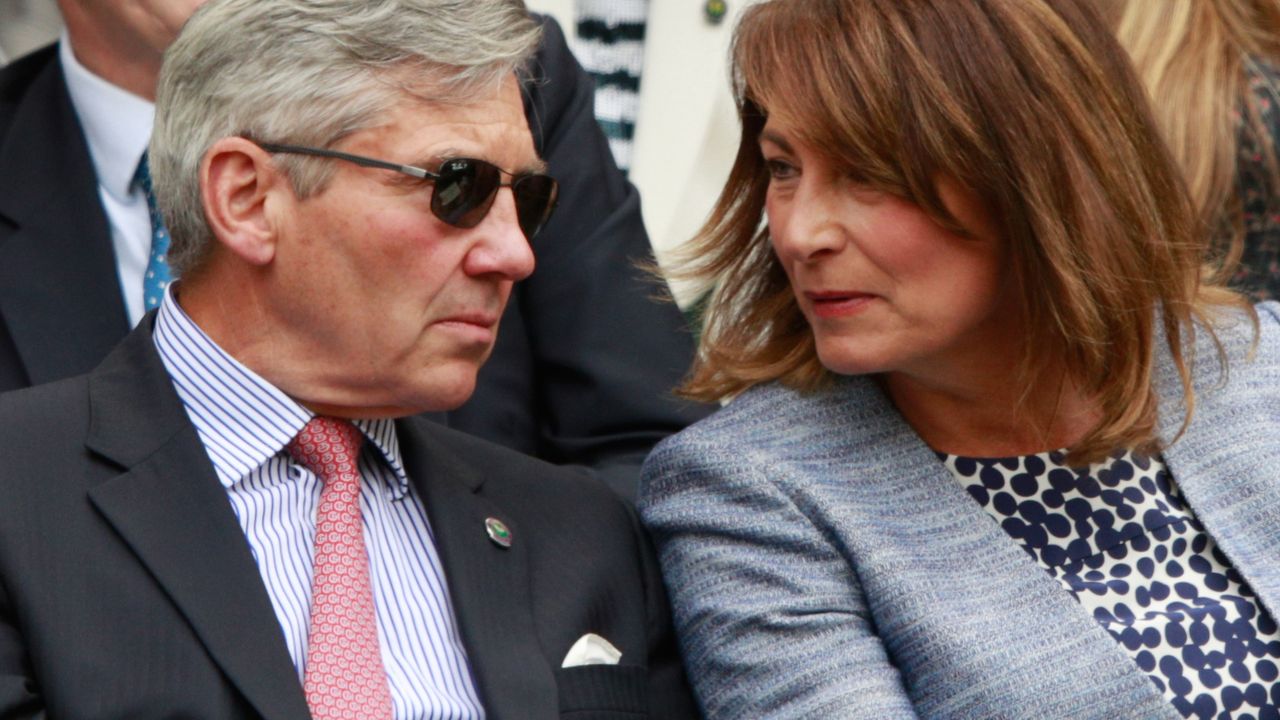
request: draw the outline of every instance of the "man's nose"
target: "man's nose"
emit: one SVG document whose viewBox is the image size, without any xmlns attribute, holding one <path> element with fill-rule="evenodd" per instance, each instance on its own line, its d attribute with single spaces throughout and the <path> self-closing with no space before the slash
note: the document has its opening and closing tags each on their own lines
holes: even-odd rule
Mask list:
<svg viewBox="0 0 1280 720">
<path fill-rule="evenodd" d="M 527 277 L 534 271 L 535 261 L 531 246 L 519 225 L 513 193 L 510 187 L 502 187 L 499 191 L 485 219 L 475 228 L 475 232 L 481 233 L 481 239 L 468 255 L 465 270 L 472 275 L 497 274 L 506 279 L 517 281 Z"/>
</svg>

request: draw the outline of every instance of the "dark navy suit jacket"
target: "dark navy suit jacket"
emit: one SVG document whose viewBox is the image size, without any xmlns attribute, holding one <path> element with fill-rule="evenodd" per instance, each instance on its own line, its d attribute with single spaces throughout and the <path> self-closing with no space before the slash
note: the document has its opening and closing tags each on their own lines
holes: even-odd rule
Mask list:
<svg viewBox="0 0 1280 720">
<path fill-rule="evenodd" d="M 0 718 L 249 718 L 307 720 L 305 697 L 254 559 L 220 482 L 155 350 L 150 316 L 91 374 L 0 395 Z M 480 696 L 491 717 L 499 720 L 571 717 L 580 720 L 684 719 L 696 716 L 674 641 L 663 586 L 650 547 L 630 506 L 597 481 L 415 417 L 396 422 L 406 470 L 424 502 Z M 599 633 L 623 652 L 619 665 L 560 668 L 574 641 L 589 632 Z M 491 543 L 484 528 L 488 516 L 502 520 L 513 533 L 510 549 Z"/>
</svg>

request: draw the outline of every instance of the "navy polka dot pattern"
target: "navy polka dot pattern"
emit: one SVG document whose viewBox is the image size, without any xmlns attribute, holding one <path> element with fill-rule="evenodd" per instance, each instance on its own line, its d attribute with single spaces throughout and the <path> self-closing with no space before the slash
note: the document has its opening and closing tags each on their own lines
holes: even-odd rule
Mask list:
<svg viewBox="0 0 1280 720">
<path fill-rule="evenodd" d="M 950 471 L 997 522 L 1111 634 L 1185 718 L 1280 719 L 1280 629 L 1185 504 L 1162 460 L 1121 452 L 1105 461 L 1080 470 L 1066 467 L 1062 451 L 1021 457 L 986 459 L 939 455 Z"/>
</svg>

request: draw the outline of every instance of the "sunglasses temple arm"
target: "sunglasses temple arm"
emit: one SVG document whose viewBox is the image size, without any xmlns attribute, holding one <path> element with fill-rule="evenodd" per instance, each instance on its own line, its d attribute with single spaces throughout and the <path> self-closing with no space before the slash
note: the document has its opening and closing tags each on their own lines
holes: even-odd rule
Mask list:
<svg viewBox="0 0 1280 720">
<path fill-rule="evenodd" d="M 437 175 L 418 167 L 387 162 L 333 150 L 272 143 L 258 143 L 258 145 L 268 152 L 317 156 L 342 160 L 366 167 L 391 170 L 399 172 L 422 179 L 434 179 Z"/>
</svg>

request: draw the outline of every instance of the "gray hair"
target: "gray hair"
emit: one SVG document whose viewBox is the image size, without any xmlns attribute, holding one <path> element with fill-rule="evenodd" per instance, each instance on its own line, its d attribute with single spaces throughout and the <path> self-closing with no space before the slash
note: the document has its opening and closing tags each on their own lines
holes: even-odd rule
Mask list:
<svg viewBox="0 0 1280 720">
<path fill-rule="evenodd" d="M 328 147 L 351 133 L 373 126 L 381 115 L 407 94 L 431 102 L 462 102 L 486 86 L 495 86 L 530 60 L 540 38 L 540 27 L 528 14 L 522 0 L 210 0 L 193 15 L 166 53 L 158 85 L 155 125 L 149 151 L 157 198 L 172 239 L 168 260 L 176 275 L 201 265 L 215 242 L 202 208 L 198 169 L 207 150 L 219 139 L 236 135 L 262 141 Z M 312 157 L 280 155 L 276 159 L 301 199 L 322 190 L 332 171 L 332 163 Z"/>
</svg>

